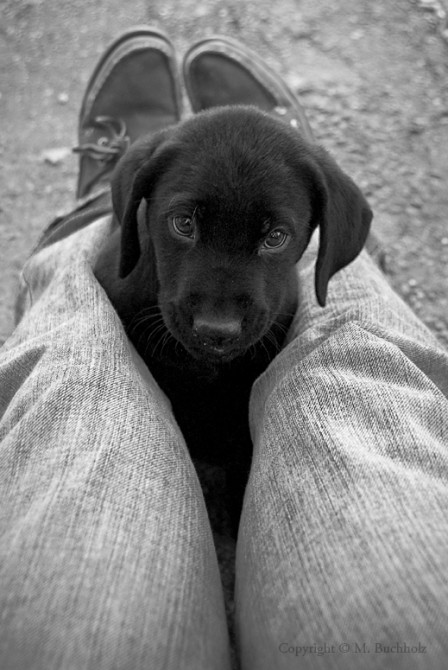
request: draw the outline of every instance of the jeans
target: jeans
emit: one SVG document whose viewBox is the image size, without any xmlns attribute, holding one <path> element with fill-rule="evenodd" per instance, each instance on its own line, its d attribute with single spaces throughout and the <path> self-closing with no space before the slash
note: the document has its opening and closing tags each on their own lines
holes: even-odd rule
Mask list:
<svg viewBox="0 0 448 670">
<path fill-rule="evenodd" d="M 395 293 L 365 251 L 331 280 L 326 308 L 318 307 L 314 294 L 314 260 L 317 243 L 315 239 L 297 267 L 299 308 L 283 350 L 253 386 L 249 411 L 254 453 L 237 543 L 235 601 L 239 653 L 243 670 L 306 668 L 446 668 L 448 652 L 448 353 Z M 40 250 L 29 259 L 22 273 L 27 295 L 24 315 L 0 352 L 0 669 L 6 670 L 230 669 L 229 644 L 221 583 L 212 534 L 197 475 L 167 400 L 129 341 L 116 314 L 91 269 L 96 255 L 111 228 L 110 216 L 104 216 L 92 224 Z"/>
</svg>

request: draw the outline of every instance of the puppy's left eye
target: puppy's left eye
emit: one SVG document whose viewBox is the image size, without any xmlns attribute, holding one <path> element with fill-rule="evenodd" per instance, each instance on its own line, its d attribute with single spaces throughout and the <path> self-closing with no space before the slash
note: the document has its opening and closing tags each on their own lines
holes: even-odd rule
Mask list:
<svg viewBox="0 0 448 670">
<path fill-rule="evenodd" d="M 289 235 L 280 228 L 271 230 L 267 236 L 264 240 L 261 249 L 265 251 L 274 251 L 279 249 L 284 246 L 289 240 Z"/>
<path fill-rule="evenodd" d="M 179 235 L 185 237 L 194 237 L 195 228 L 193 218 L 188 216 L 177 215 L 172 217 L 172 226 L 175 232 Z"/>
</svg>

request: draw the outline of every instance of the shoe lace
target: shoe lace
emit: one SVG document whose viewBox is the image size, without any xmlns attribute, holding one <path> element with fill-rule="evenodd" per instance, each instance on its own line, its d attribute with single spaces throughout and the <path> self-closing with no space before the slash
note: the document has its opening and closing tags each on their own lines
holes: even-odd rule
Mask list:
<svg viewBox="0 0 448 670">
<path fill-rule="evenodd" d="M 121 155 L 123 155 L 130 145 L 130 139 L 127 133 L 126 126 L 122 119 L 106 116 L 98 116 L 93 120 L 92 125 L 99 128 L 104 128 L 108 134 L 98 138 L 96 142 L 86 143 L 80 145 L 73 148 L 73 152 L 88 156 L 97 161 L 104 163 L 116 162 Z"/>
</svg>

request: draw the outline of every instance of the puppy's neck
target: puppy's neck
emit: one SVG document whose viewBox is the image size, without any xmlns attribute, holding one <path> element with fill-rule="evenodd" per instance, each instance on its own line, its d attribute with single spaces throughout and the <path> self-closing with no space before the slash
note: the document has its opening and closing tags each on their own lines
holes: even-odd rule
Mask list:
<svg viewBox="0 0 448 670">
<path fill-rule="evenodd" d="M 121 236 L 121 229 L 117 228 L 106 241 L 99 253 L 94 266 L 94 273 L 120 317 L 124 325 L 128 324 L 133 317 L 144 308 L 157 303 L 157 279 L 153 259 L 148 259 L 148 254 L 142 254 L 134 270 L 126 277 L 122 279 L 119 275 L 119 267 Z"/>
</svg>

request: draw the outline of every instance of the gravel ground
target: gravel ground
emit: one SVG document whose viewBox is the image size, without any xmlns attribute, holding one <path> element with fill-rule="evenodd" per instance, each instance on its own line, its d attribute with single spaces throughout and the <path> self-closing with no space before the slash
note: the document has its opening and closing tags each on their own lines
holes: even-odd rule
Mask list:
<svg viewBox="0 0 448 670">
<path fill-rule="evenodd" d="M 448 100 L 448 36 L 444 4 L 435 0 L 376 1 L 278 0 L 274 6 L 266 0 L 255 3 L 236 0 L 199 3 L 195 0 L 112 1 L 74 0 L 70 3 L 42 0 L 3 0 L 0 33 L 0 99 L 2 126 L 0 141 L 2 196 L 0 207 L 0 343 L 13 329 L 12 310 L 19 271 L 36 238 L 54 214 L 71 207 L 77 164 L 69 149 L 76 141 L 77 112 L 86 80 L 103 47 L 123 29 L 140 22 L 153 23 L 167 30 L 181 53 L 190 41 L 216 31 L 241 38 L 282 72 L 301 97 L 318 140 L 328 148 L 365 191 L 375 211 L 375 228 L 388 249 L 390 281 L 446 346 L 448 342 L 447 280 L 448 276 L 447 180 Z"/>
<path fill-rule="evenodd" d="M 445 3 L 434 0 L 359 0 L 355 3 L 350 0 L 288 0 L 245 2 L 234 0 L 203 2 L 196 0 L 129 0 L 73 0 L 66 4 L 55 0 L 3 0 L 0 33 L 0 100 L 2 124 L 0 139 L 2 194 L 0 205 L 0 344 L 13 329 L 12 311 L 19 270 L 43 228 L 55 214 L 72 207 L 77 163 L 69 150 L 76 142 L 77 112 L 88 75 L 106 44 L 125 28 L 141 22 L 155 24 L 169 32 L 181 54 L 191 40 L 218 32 L 240 38 L 277 68 L 301 97 L 316 136 L 364 190 L 375 212 L 374 228 L 386 247 L 390 282 L 442 342 L 448 347 L 448 230 L 446 219 L 448 208 L 448 35 Z M 218 543 L 231 613 L 232 546 L 225 542 Z"/>
</svg>

